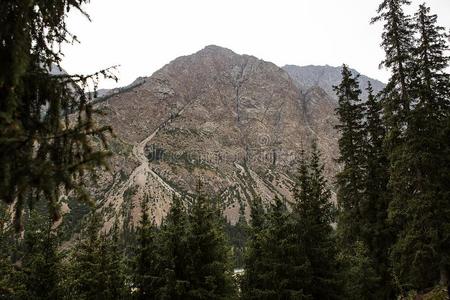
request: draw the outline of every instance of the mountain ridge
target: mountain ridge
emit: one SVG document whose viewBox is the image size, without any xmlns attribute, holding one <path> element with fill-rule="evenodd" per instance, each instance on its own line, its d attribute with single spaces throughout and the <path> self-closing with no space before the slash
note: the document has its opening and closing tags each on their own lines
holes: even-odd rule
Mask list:
<svg viewBox="0 0 450 300">
<path fill-rule="evenodd" d="M 102 174 L 97 185 L 91 188 L 104 222 L 104 229 L 108 230 L 117 221 L 124 227 L 135 227 L 141 214 L 140 204 L 145 197 L 151 198 L 149 210 L 156 223 L 160 223 L 169 209 L 173 195 L 186 195 L 187 202 L 194 193 L 197 182 L 201 178 L 205 190 L 221 200 L 221 205 L 225 215 L 231 223 L 236 223 L 241 215 L 249 216 L 249 203 L 259 195 L 265 203 L 271 202 L 275 196 L 291 201 L 298 155 L 302 149 L 307 149 L 312 140 L 316 140 L 326 163 L 326 174 L 331 186 L 333 176 L 336 172 L 337 135 L 334 127 L 338 121 L 334 113 L 336 101 L 320 87 L 314 86 L 302 91 L 287 72 L 273 63 L 262 60 L 250 55 L 240 55 L 228 49 L 216 46 L 207 46 L 194 54 L 178 57 L 148 77 L 141 78 L 138 83 L 97 101 L 95 106 L 105 113 L 98 122 L 112 126 L 116 136 L 111 142 L 111 149 L 115 155 L 110 159 L 111 172 Z"/>
<path fill-rule="evenodd" d="M 341 78 L 342 66 L 336 67 L 326 65 L 322 66 L 310 65 L 304 66 L 290 65 L 286 65 L 282 67 L 291 77 L 300 89 L 305 90 L 315 86 L 321 87 L 326 92 L 337 101 L 337 97 L 332 87 L 340 84 Z M 368 82 L 370 81 L 375 93 L 382 91 L 385 86 L 385 84 L 378 80 L 374 79 L 362 74 L 354 69 L 350 68 L 350 70 L 354 76 L 358 76 L 358 80 L 360 84 L 361 92 L 361 96 L 363 100 L 367 99 L 368 94 L 366 90 L 368 86 Z"/>
<path fill-rule="evenodd" d="M 139 76 L 131 83 L 125 86 L 109 89 L 101 89 L 101 93 L 98 94 L 100 99 L 103 95 L 108 97 L 119 92 L 123 89 L 127 89 L 136 85 L 136 83 L 149 78 L 162 69 L 179 59 L 182 59 L 197 54 L 207 52 L 221 52 L 222 54 L 229 55 L 235 54 L 249 57 L 272 64 L 284 70 L 293 80 L 298 87 L 305 92 L 312 87 L 316 86 L 321 88 L 333 98 L 337 100 L 335 93 L 332 88 L 335 85 L 339 83 L 342 69 L 342 66 L 320 65 L 306 65 L 300 66 L 292 64 L 288 64 L 283 66 L 279 66 L 269 61 L 264 60 L 248 54 L 238 54 L 227 48 L 212 44 L 211 44 L 191 54 L 179 56 L 171 61 L 149 76 Z M 355 76 L 359 76 L 359 80 L 361 87 L 363 100 L 367 97 L 367 93 L 365 90 L 367 87 L 367 81 L 371 82 L 375 92 L 381 91 L 386 84 L 377 79 L 369 77 L 350 67 L 351 72 Z"/>
</svg>

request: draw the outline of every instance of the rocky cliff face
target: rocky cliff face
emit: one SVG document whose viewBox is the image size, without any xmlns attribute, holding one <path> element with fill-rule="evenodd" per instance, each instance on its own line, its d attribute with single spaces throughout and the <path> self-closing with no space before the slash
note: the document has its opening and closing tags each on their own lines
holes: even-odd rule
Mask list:
<svg viewBox="0 0 450 300">
<path fill-rule="evenodd" d="M 136 224 L 140 214 L 140 203 L 144 197 L 150 197 L 152 214 L 158 223 L 167 212 L 173 195 L 186 194 L 188 202 L 199 179 L 203 182 L 204 189 L 221 200 L 226 215 L 231 222 L 236 222 L 240 213 L 249 214 L 249 201 L 260 195 L 264 201 L 271 201 L 276 195 L 290 201 L 298 155 L 302 147 L 308 149 L 311 141 L 316 139 L 326 161 L 328 178 L 332 181 L 332 176 L 336 172 L 337 136 L 333 128 L 337 121 L 334 115 L 335 101 L 322 87 L 295 82 L 287 72 L 273 64 L 247 55 L 238 55 L 230 50 L 214 46 L 209 46 L 194 54 L 178 58 L 168 64 L 148 78 L 141 78 L 139 84 L 108 97 L 96 105 L 106 113 L 101 122 L 113 125 L 116 137 L 112 142 L 112 149 L 116 154 L 111 161 L 112 171 L 103 175 L 95 191 L 98 207 L 105 219 L 105 230 L 117 219 L 125 225 Z"/>
<path fill-rule="evenodd" d="M 305 66 L 285 65 L 283 68 L 291 77 L 299 88 L 305 90 L 314 87 L 320 87 L 329 95 L 334 99 L 337 100 L 337 96 L 333 90 L 333 86 L 338 85 L 341 80 L 342 67 L 322 66 L 315 66 L 313 65 Z M 382 90 L 385 85 L 381 82 L 361 74 L 352 68 L 351 71 L 354 76 L 359 75 L 360 87 L 362 91 L 361 95 L 363 99 L 367 99 L 367 93 L 366 89 L 368 86 L 368 82 L 370 81 L 376 93 Z"/>
</svg>

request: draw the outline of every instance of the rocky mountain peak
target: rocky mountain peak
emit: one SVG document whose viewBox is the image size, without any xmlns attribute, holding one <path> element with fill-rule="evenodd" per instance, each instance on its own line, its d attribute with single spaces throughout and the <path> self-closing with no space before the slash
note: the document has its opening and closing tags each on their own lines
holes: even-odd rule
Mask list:
<svg viewBox="0 0 450 300">
<path fill-rule="evenodd" d="M 149 77 L 139 79 L 137 83 L 99 101 L 96 105 L 106 113 L 102 122 L 112 125 L 116 135 L 111 147 L 116 154 L 111 161 L 112 173 L 105 173 L 99 186 L 108 188 L 95 188 L 95 194 L 105 219 L 105 230 L 117 219 L 124 224 L 133 225 L 139 220 L 141 200 L 145 197 L 152 199 L 150 210 L 156 222 L 160 222 L 169 209 L 173 195 L 185 195 L 189 203 L 198 179 L 202 180 L 206 189 L 220 199 L 225 214 L 232 223 L 236 222 L 241 214 L 249 215 L 249 201 L 260 195 L 264 201 L 271 202 L 276 195 L 291 202 L 298 153 L 316 139 L 327 165 L 326 173 L 330 180 L 336 171 L 337 137 L 334 127 L 337 121 L 334 112 L 336 102 L 328 92 L 330 87 L 323 83 L 335 82 L 334 71 L 306 69 L 290 66 L 283 68 L 249 55 L 241 55 L 222 47 L 211 45 L 193 54 L 176 58 Z"/>
</svg>

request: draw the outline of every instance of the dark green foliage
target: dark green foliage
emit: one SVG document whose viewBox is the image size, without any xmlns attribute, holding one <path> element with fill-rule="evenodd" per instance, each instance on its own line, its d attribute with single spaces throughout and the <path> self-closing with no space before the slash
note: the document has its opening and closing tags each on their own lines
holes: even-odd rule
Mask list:
<svg viewBox="0 0 450 300">
<path fill-rule="evenodd" d="M 261 199 L 258 197 L 252 201 L 250 205 L 251 211 L 251 220 L 250 225 L 248 245 L 245 258 L 245 272 L 241 282 L 242 298 L 245 299 L 257 299 L 265 287 L 263 282 L 261 281 L 260 276 L 266 271 L 267 267 L 262 259 L 263 258 L 264 238 L 263 230 L 265 229 L 266 215 Z"/>
<path fill-rule="evenodd" d="M 366 163 L 365 158 L 365 147 L 364 108 L 359 99 L 360 91 L 357 79 L 353 77 L 349 69 L 344 64 L 342 72 L 342 82 L 334 88 L 339 98 L 336 112 L 339 118 L 340 122 L 336 127 L 340 133 L 339 144 L 340 155 L 338 161 L 342 166 L 342 170 L 336 175 L 338 189 L 337 196 L 337 200 L 340 213 L 338 226 L 341 243 L 346 246 L 350 246 L 361 237 L 364 222 L 361 210 L 361 203 L 364 197 Z"/>
<path fill-rule="evenodd" d="M 436 25 L 437 18 L 425 5 L 421 5 L 413 18 L 403 13 L 404 6 L 411 3 L 406 0 L 384 0 L 380 6 L 375 21 L 382 20 L 384 24 L 383 44 L 386 54 L 384 65 L 391 70 L 392 76 L 382 95 L 383 111 L 383 124 L 386 130 L 384 141 L 385 154 L 389 161 L 389 168 L 385 173 L 389 178 L 387 194 L 391 199 L 388 208 L 388 219 L 390 228 L 382 227 L 383 213 L 374 219 L 378 219 L 379 229 L 374 233 L 391 232 L 395 238 L 390 253 L 395 283 L 402 294 L 406 294 L 411 290 L 422 290 L 440 283 L 447 286 L 450 259 L 448 254 L 450 247 L 448 229 L 450 225 L 449 180 L 449 135 L 447 129 L 450 112 L 450 77 L 446 72 L 449 60 L 445 53 L 448 49 L 448 38 L 443 28 Z M 372 183 L 381 183 L 382 168 L 375 168 L 372 162 L 374 150 L 381 147 L 369 143 L 368 175 L 376 179 Z M 382 186 L 377 187 L 372 184 L 368 186 L 369 204 L 378 211 L 382 206 L 386 205 L 386 201 L 376 201 L 376 190 L 383 191 Z M 384 251 L 388 244 L 383 243 L 383 234 L 369 241 L 370 253 L 377 249 Z M 378 266 L 386 264 L 383 260 L 383 252 L 377 252 L 374 258 Z M 386 277 L 378 270 L 383 283 Z"/>
<path fill-rule="evenodd" d="M 388 129 L 386 139 L 386 144 L 393 152 L 402 137 L 405 126 L 407 126 L 407 119 L 411 104 L 410 85 L 413 72 L 411 68 L 413 43 L 413 27 L 411 18 L 404 13 L 403 6 L 411 4 L 409 0 L 383 0 L 378 9 L 378 16 L 372 19 L 372 22 L 384 21 L 384 30 L 382 36 L 382 46 L 386 54 L 385 59 L 381 64 L 388 68 L 392 71 L 392 75 L 386 87 L 383 92 L 384 110 L 384 115 Z"/>
<path fill-rule="evenodd" d="M 299 239 L 299 232 L 296 232 L 295 224 L 290 216 L 286 206 L 279 197 L 276 197 L 268 212 L 268 225 L 265 233 L 265 241 L 263 258 L 268 269 L 262 277 L 263 281 L 267 287 L 266 294 L 271 299 L 310 299 L 311 295 L 308 293 L 311 282 L 311 270 L 310 263 L 306 255 L 304 246 Z"/>
<path fill-rule="evenodd" d="M 187 271 L 187 267 L 189 263 L 189 257 L 187 239 L 187 234 L 188 224 L 187 213 L 181 198 L 174 196 L 171 208 L 166 218 L 161 225 L 161 236 L 162 262 L 164 278 L 164 285 L 161 291 L 161 299 L 186 299 L 188 290 L 190 285 Z"/>
<path fill-rule="evenodd" d="M 344 286 L 343 287 L 344 292 L 343 299 L 354 300 L 358 300 L 362 299 L 369 300 L 378 300 L 384 293 L 380 291 L 379 284 L 380 279 L 377 274 L 374 268 L 374 263 L 371 258 L 368 250 L 364 243 L 359 241 L 354 243 L 353 247 L 347 248 L 339 254 L 339 259 L 344 270 L 343 279 Z"/>
<path fill-rule="evenodd" d="M 116 222 L 111 229 L 108 237 L 105 236 L 103 241 L 106 245 L 106 265 L 105 263 L 106 269 L 105 270 L 109 276 L 108 280 L 108 284 L 109 299 L 125 299 L 129 294 L 129 290 L 126 284 L 126 268 L 125 264 L 124 251 L 125 247 L 122 242 L 120 238 L 119 228 Z"/>
<path fill-rule="evenodd" d="M 446 120 L 450 114 L 450 76 L 444 72 L 449 60 L 444 54 L 448 47 L 443 28 L 436 25 L 436 15 L 430 15 L 428 7 L 421 5 L 414 19 L 414 27 L 418 34 L 414 55 L 414 80 L 410 90 L 410 95 L 414 96 L 414 106 L 410 113 L 403 143 L 399 151 L 400 155 L 390 160 L 395 167 L 390 180 L 394 197 L 389 211 L 391 220 L 399 229 L 398 238 L 392 249 L 392 258 L 395 276 L 402 291 L 413 289 L 421 290 L 437 284 L 442 276 L 448 278 L 450 262 L 450 233 L 447 229 L 450 225 L 450 204 L 448 196 L 448 183 L 450 179 L 444 167 L 448 159 L 448 150 L 445 148 L 449 137 L 442 135 L 447 125 Z"/>
<path fill-rule="evenodd" d="M 197 196 L 191 207 L 188 218 L 189 222 L 187 238 L 187 244 L 189 256 L 189 262 L 187 268 L 187 272 L 190 283 L 187 299 L 229 299 L 233 296 L 234 290 L 231 267 L 229 259 L 229 248 L 224 236 L 221 220 L 219 212 L 212 201 L 204 194 L 199 184 L 197 191 Z"/>
<path fill-rule="evenodd" d="M 24 206 L 44 198 L 54 221 L 59 218 L 59 194 L 63 191 L 67 193 L 71 192 L 83 201 L 88 199 L 82 180 L 83 175 L 97 166 L 105 164 L 107 153 L 98 147 L 100 140 L 106 148 L 105 134 L 110 128 L 97 126 L 94 121 L 94 115 L 98 113 L 91 105 L 83 90 L 90 82 L 95 85 L 100 74 L 110 78 L 109 71 L 102 71 L 89 77 L 61 75 L 53 75 L 48 72 L 59 65 L 62 55 L 57 49 L 60 44 L 75 38 L 67 32 L 65 21 L 67 10 L 80 9 L 86 0 L 69 1 L 65 0 L 51 1 L 26 0 L 22 1 L 5 0 L 0 3 L 0 81 L 0 200 L 9 204 L 15 203 L 15 217 L 17 229 L 22 229 L 21 216 Z"/>
<path fill-rule="evenodd" d="M 17 243 L 14 235 L 14 231 L 8 223 L 9 219 L 5 205 L 0 202 L 0 299 L 14 299 L 13 296 L 18 298 L 23 295 L 26 295 L 24 286 L 23 286 L 19 271 L 15 263 L 18 255 L 17 252 Z"/>
<path fill-rule="evenodd" d="M 247 299 L 340 299 L 340 286 L 336 244 L 334 236 L 334 231 L 331 225 L 335 218 L 336 210 L 330 199 L 331 194 L 323 174 L 323 166 L 320 161 L 320 154 L 314 142 L 311 157 L 307 162 L 303 152 L 297 177 L 297 183 L 294 190 L 294 201 L 291 213 L 279 198 L 276 198 L 266 214 L 259 198 L 251 204 L 251 213 L 252 221 L 246 259 L 245 272 L 242 282 L 242 298 Z"/>
<path fill-rule="evenodd" d="M 113 231 L 111 240 L 104 234 L 100 234 L 100 219 L 98 215 L 92 214 L 86 229 L 75 246 L 72 252 L 70 263 L 68 267 L 69 277 L 67 281 L 67 291 L 65 296 L 69 299 L 122 299 L 125 292 L 125 286 L 121 256 L 121 252 L 118 248 L 118 242 L 117 233 Z"/>
<path fill-rule="evenodd" d="M 26 294 L 21 298 L 28 299 L 57 299 L 61 298 L 60 286 L 61 270 L 61 256 L 58 252 L 58 241 L 57 232 L 52 230 L 52 220 L 46 216 L 42 216 L 33 210 L 29 219 L 26 225 L 23 243 L 23 256 L 21 256 L 21 275 L 22 283 L 26 290 Z"/>
<path fill-rule="evenodd" d="M 253 254 L 253 261 L 257 261 L 255 267 L 246 264 L 246 268 L 254 268 L 249 275 L 245 274 L 243 288 L 244 299 L 309 299 L 312 297 L 306 293 L 305 289 L 310 286 L 310 264 L 306 257 L 304 248 L 298 241 L 298 235 L 286 206 L 277 196 L 267 212 L 267 223 L 252 242 L 251 246 L 257 246 L 253 249 L 249 248 L 249 264 Z M 258 230 L 258 221 L 255 220 L 255 225 L 254 229 Z"/>
<path fill-rule="evenodd" d="M 385 137 L 385 130 L 382 118 L 382 106 L 380 101 L 373 93 L 372 87 L 369 81 L 368 88 L 368 98 L 365 104 L 365 124 L 366 142 L 365 146 L 366 166 L 364 198 L 361 204 L 361 213 L 364 220 L 363 225 L 361 239 L 365 243 L 369 257 L 374 263 L 373 267 L 380 278 L 379 283 L 378 294 L 380 298 L 387 299 L 391 298 L 393 294 L 393 287 L 389 259 L 389 252 L 393 242 L 393 231 L 388 221 L 388 209 L 391 198 L 391 195 L 388 189 L 389 173 L 389 162 L 383 145 Z"/>
<path fill-rule="evenodd" d="M 336 210 L 331 201 L 331 193 L 328 187 L 328 183 L 324 177 L 324 167 L 320 160 L 320 153 L 315 142 L 313 142 L 311 150 L 311 157 L 307 163 L 302 157 L 297 179 L 297 185 L 294 192 L 294 203 L 292 216 L 295 227 L 295 232 L 299 235 L 299 239 L 298 243 L 304 248 L 305 254 L 310 264 L 310 286 L 305 288 L 305 292 L 311 295 L 315 299 L 339 299 L 340 295 L 339 286 L 339 276 L 337 258 L 337 251 L 334 231 L 331 225 L 335 220 Z"/>
<path fill-rule="evenodd" d="M 135 259 L 133 266 L 133 287 L 136 288 L 135 298 L 140 299 L 159 299 L 160 290 L 163 285 L 163 280 L 161 272 L 161 254 L 157 239 L 157 229 L 155 224 L 149 219 L 148 208 L 149 199 L 147 196 L 142 203 L 142 215 L 137 234 L 137 244 L 134 255 Z"/>
<path fill-rule="evenodd" d="M 393 236 L 391 229 L 387 221 L 387 211 L 390 199 L 387 186 L 389 178 L 388 173 L 388 159 L 384 149 L 385 130 L 381 114 L 381 104 L 374 95 L 370 82 L 368 88 L 368 98 L 366 103 L 360 103 L 359 96 L 360 91 L 357 79 L 352 77 L 344 65 L 342 82 L 335 89 L 339 98 L 339 105 L 337 113 L 341 123 L 337 127 L 341 135 L 339 141 L 340 156 L 339 161 L 342 165 L 342 169 L 337 175 L 337 185 L 338 189 L 337 198 L 339 209 L 338 235 L 340 244 L 341 258 L 351 258 L 356 249 L 363 247 L 366 263 L 373 263 L 370 267 L 376 277 L 381 279 L 367 282 L 357 294 L 364 294 L 371 299 L 379 298 L 388 299 L 392 297 L 392 283 L 388 258 Z M 343 278 L 346 283 L 352 281 L 353 272 L 357 270 L 363 272 L 360 276 L 365 276 L 364 269 L 354 269 L 350 263 L 343 262 Z M 371 284 L 377 284 L 377 286 L 368 286 Z M 352 290 L 358 286 L 354 285 Z M 379 294 L 374 294 L 375 290 Z"/>
</svg>

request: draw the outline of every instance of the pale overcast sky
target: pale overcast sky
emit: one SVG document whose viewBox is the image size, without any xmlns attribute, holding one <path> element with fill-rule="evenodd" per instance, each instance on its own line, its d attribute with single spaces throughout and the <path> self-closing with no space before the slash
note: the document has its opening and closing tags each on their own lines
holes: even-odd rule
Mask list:
<svg viewBox="0 0 450 300">
<path fill-rule="evenodd" d="M 330 65 L 335 66 L 346 63 L 365 75 L 386 81 L 388 76 L 387 70 L 379 70 L 378 66 L 383 57 L 383 52 L 380 47 L 381 24 L 369 25 L 370 18 L 374 16 L 380 0 L 224 0 L 93 0 L 84 8 L 92 19 L 91 23 L 78 13 L 71 12 L 68 21 L 71 32 L 78 36 L 81 43 L 64 47 L 65 56 L 63 67 L 70 73 L 87 74 L 112 65 L 121 65 L 118 73 L 120 80 L 118 84 L 114 82 L 101 82 L 100 87 L 105 88 L 127 85 L 139 76 L 148 76 L 178 56 L 191 54 L 211 44 L 228 48 L 240 54 L 249 54 L 281 66 L 286 64 L 305 65 Z M 450 28 L 450 0 L 427 0 L 433 12 L 438 14 L 440 25 Z M 415 11 L 417 7 L 422 1 L 413 0 L 411 10 Z"/>
</svg>

